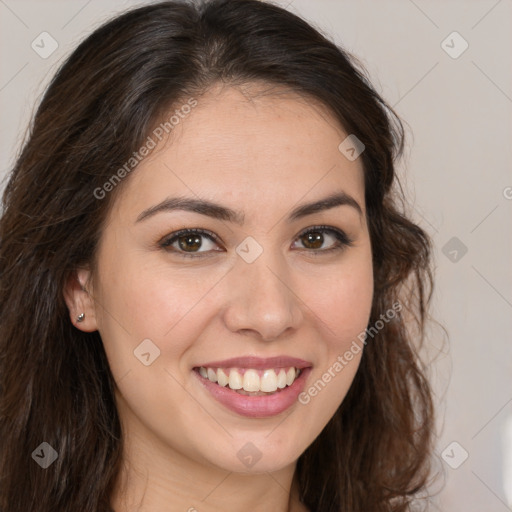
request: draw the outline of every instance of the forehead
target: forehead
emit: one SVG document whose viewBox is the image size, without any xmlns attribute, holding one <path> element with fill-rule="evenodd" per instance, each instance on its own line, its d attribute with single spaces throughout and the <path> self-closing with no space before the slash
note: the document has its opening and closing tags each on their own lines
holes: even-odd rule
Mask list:
<svg viewBox="0 0 512 512">
<path fill-rule="evenodd" d="M 224 202 L 237 201 L 237 209 L 241 204 L 258 209 L 260 216 L 264 214 L 262 207 L 292 205 L 304 198 L 314 199 L 331 192 L 341 190 L 355 197 L 364 209 L 364 183 L 361 159 L 350 161 L 339 151 L 338 146 L 347 136 L 340 124 L 325 107 L 310 99 L 287 91 L 267 91 L 230 87 L 215 87 L 196 99 L 197 104 L 172 130 L 169 137 L 158 144 L 155 150 L 139 164 L 129 179 L 120 197 L 122 206 L 143 210 L 149 203 L 161 201 L 166 195 L 181 194 Z M 179 104 L 174 106 L 168 117 L 179 108 Z"/>
</svg>

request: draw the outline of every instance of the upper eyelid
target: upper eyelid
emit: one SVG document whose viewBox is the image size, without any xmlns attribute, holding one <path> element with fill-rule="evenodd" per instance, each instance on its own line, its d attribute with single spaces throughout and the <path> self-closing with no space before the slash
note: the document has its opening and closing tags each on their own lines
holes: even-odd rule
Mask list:
<svg viewBox="0 0 512 512">
<path fill-rule="evenodd" d="M 178 237 L 183 236 L 190 233 L 208 237 L 215 243 L 222 243 L 220 237 L 213 232 L 204 228 L 184 228 L 174 232 L 169 235 L 162 238 L 159 244 L 166 244 L 170 247 Z M 329 232 L 335 236 L 337 233 L 345 236 L 349 245 L 353 242 L 352 238 L 347 235 L 346 231 L 340 228 L 337 228 L 324 225 L 313 225 L 302 230 L 295 236 L 294 240 L 307 233 L 315 230 Z M 200 252 L 195 253 L 200 255 Z"/>
<path fill-rule="evenodd" d="M 168 241 L 172 240 L 190 233 L 195 234 L 202 236 L 210 237 L 213 241 L 217 242 L 221 242 L 220 237 L 214 233 L 208 230 L 201 228 L 185 228 L 176 231 L 170 234 L 165 236 L 161 239 L 160 243 L 164 243 Z"/>
</svg>

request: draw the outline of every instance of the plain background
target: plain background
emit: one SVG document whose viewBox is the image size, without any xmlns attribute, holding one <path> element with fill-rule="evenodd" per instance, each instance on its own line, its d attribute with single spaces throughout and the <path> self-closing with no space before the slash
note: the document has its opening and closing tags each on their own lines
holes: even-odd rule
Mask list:
<svg viewBox="0 0 512 512">
<path fill-rule="evenodd" d="M 368 70 L 375 86 L 406 123 L 408 140 L 406 157 L 400 164 L 400 173 L 410 204 L 411 215 L 432 236 L 435 246 L 436 284 L 432 315 L 448 330 L 449 344 L 439 329 L 432 329 L 428 349 L 433 359 L 430 368 L 438 404 L 439 432 L 436 450 L 438 469 L 444 474 L 445 484 L 432 486 L 438 493 L 429 510 L 480 512 L 504 512 L 512 509 L 512 274 L 512 175 L 511 171 L 512 123 L 512 0 L 433 1 L 421 0 L 370 1 L 350 0 L 280 0 L 281 5 L 302 16 L 358 58 Z M 108 17 L 140 2 L 115 0 L 45 1 L 0 0 L 0 108 L 0 179 L 4 178 L 12 165 L 34 107 L 50 77 L 75 45 Z M 46 31 L 58 42 L 58 49 L 45 60 L 30 47 Z"/>
</svg>

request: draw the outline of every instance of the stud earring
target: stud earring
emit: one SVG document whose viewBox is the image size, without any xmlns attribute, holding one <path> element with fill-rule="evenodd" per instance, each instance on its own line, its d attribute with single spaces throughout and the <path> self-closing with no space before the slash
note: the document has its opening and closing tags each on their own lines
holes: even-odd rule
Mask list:
<svg viewBox="0 0 512 512">
<path fill-rule="evenodd" d="M 78 322 L 82 322 L 84 320 L 85 316 L 86 315 L 82 312 L 78 317 L 77 315 L 76 321 Z"/>
</svg>

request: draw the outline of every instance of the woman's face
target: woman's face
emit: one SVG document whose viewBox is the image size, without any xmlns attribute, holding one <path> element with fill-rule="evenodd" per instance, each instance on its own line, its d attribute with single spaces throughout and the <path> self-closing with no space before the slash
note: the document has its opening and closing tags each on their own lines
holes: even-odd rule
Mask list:
<svg viewBox="0 0 512 512">
<path fill-rule="evenodd" d="M 362 357 L 352 344 L 367 325 L 372 301 L 373 281 L 370 239 L 367 229 L 362 161 L 348 159 L 337 148 L 347 135 L 324 109 L 294 95 L 248 97 L 235 88 L 215 88 L 196 100 L 198 105 L 180 119 L 166 145 L 156 148 L 129 177 L 112 208 L 98 247 L 97 266 L 89 287 L 95 313 L 88 316 L 88 326 L 99 330 L 117 387 L 116 396 L 121 420 L 128 434 L 158 446 L 160 453 L 177 454 L 197 463 L 236 472 L 274 471 L 294 463 L 322 430 L 345 397 Z M 321 202 L 335 194 L 339 200 L 327 205 Z M 176 232 L 187 229 L 199 231 L 175 237 Z M 343 356 L 352 347 L 352 360 Z"/>
</svg>

